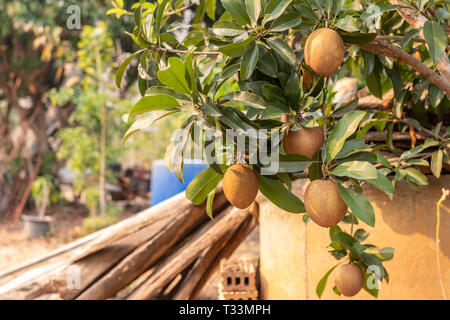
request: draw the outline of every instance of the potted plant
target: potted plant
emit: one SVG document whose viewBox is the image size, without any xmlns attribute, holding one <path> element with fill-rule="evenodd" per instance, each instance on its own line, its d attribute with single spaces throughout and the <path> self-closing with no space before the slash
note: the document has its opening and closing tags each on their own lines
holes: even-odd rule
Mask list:
<svg viewBox="0 0 450 320">
<path fill-rule="evenodd" d="M 53 187 L 51 180 L 47 176 L 42 176 L 38 178 L 33 182 L 31 193 L 37 209 L 37 215 L 25 215 L 22 217 L 24 221 L 24 231 L 26 235 L 29 239 L 33 239 L 50 235 L 50 226 L 51 218 L 48 216 L 46 216 L 46 211 L 50 200 Z"/>
</svg>

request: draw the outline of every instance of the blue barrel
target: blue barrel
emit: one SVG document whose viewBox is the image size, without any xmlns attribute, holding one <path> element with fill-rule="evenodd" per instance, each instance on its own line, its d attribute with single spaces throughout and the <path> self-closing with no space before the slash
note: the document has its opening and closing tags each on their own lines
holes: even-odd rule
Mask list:
<svg viewBox="0 0 450 320">
<path fill-rule="evenodd" d="M 156 160 L 153 164 L 150 191 L 151 189 L 151 205 L 153 206 L 185 190 L 189 184 L 201 171 L 205 170 L 208 166 L 205 162 L 198 160 L 185 160 L 183 167 L 183 176 L 185 184 L 183 184 L 176 178 L 175 174 L 169 171 L 163 160 Z"/>
</svg>

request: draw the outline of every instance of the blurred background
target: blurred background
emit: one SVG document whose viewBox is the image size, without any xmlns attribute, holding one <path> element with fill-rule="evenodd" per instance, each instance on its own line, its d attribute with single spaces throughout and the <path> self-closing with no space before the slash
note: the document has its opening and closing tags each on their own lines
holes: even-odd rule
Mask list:
<svg viewBox="0 0 450 320">
<path fill-rule="evenodd" d="M 152 128 L 130 138 L 123 144 L 123 137 L 129 126 L 121 117 L 140 97 L 137 84 L 126 79 L 136 79 L 137 63 L 131 64 L 121 90 L 116 88 L 114 74 L 118 66 L 133 50 L 133 43 L 123 31 L 132 29 L 131 17 L 126 15 L 119 19 L 114 16 L 114 2 L 94 0 L 78 1 L 16 1 L 0 0 L 0 257 L 0 269 L 25 260 L 109 225 L 136 213 L 150 205 L 150 184 L 153 160 L 164 158 L 164 153 L 172 132 L 181 122 L 175 117 L 169 117 Z"/>
</svg>

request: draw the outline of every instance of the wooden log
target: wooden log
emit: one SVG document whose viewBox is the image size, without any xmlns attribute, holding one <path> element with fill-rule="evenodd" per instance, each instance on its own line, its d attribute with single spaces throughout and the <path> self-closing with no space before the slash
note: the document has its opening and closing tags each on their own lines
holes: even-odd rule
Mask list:
<svg viewBox="0 0 450 320">
<path fill-rule="evenodd" d="M 170 216 L 176 216 L 184 212 L 188 212 L 192 210 L 194 206 L 185 196 L 183 192 L 148 209 L 134 216 L 120 222 L 114 225 L 105 233 L 104 233 L 86 246 L 76 251 L 71 259 L 71 262 L 75 262 L 80 259 L 111 244 L 124 237 L 135 232 L 144 227 Z"/>
<path fill-rule="evenodd" d="M 196 232 L 194 239 L 185 244 L 180 250 L 162 260 L 158 265 L 158 269 L 155 274 L 139 287 L 128 299 L 133 300 L 142 300 L 155 297 L 172 279 L 196 259 L 201 252 L 219 240 L 232 226 L 241 224 L 249 214 L 249 210 L 240 210 L 235 208 L 231 209 L 228 208 L 223 216 L 219 217 L 215 222 L 208 223 L 206 230 L 202 229 Z"/>
<path fill-rule="evenodd" d="M 15 285 L 7 284 L 0 289 L 3 293 L 2 297 L 18 299 L 32 299 L 43 294 L 52 293 L 58 293 L 63 299 L 73 299 L 96 279 L 108 271 L 124 257 L 132 251 L 139 245 L 155 235 L 168 223 L 171 218 L 169 217 L 154 224 L 141 229 L 137 232 L 128 236 L 114 244 L 106 247 L 93 253 L 74 263 L 64 262 L 56 269 L 52 269 L 45 273 L 41 273 L 37 274 L 33 277 L 27 277 L 28 273 L 18 279 Z M 23 277 L 23 281 L 19 279 Z"/>
<path fill-rule="evenodd" d="M 196 286 L 192 291 L 187 299 L 194 300 L 198 296 L 202 289 L 215 272 L 219 269 L 220 265 L 220 261 L 223 259 L 228 259 L 239 246 L 250 234 L 258 224 L 257 219 L 253 216 L 249 216 L 245 220 L 234 233 L 230 240 L 227 244 L 219 253 L 214 260 L 203 274 Z"/>
<path fill-rule="evenodd" d="M 140 246 L 104 276 L 80 295 L 77 299 L 83 300 L 104 299 L 114 296 L 118 292 L 137 278 L 168 251 L 169 249 L 186 236 L 199 225 L 207 219 L 205 212 L 205 204 L 198 207 L 194 207 L 192 211 L 187 211 L 176 215 L 166 227 L 159 234 Z M 213 208 L 213 212 L 221 211 L 228 203 L 222 191 L 216 197 L 214 201 Z"/>
<path fill-rule="evenodd" d="M 182 280 L 181 285 L 171 299 L 178 300 L 188 300 L 193 290 L 194 290 L 206 271 L 219 253 L 227 244 L 230 240 L 236 230 L 240 226 L 236 225 L 236 226 L 229 229 L 219 240 L 203 251 L 200 255 L 196 260 L 194 264 L 187 274 Z"/>
</svg>

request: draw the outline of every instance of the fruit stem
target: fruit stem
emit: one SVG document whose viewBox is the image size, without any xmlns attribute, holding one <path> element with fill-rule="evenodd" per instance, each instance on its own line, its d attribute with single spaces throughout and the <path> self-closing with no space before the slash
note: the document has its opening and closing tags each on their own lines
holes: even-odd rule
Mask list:
<svg viewBox="0 0 450 320">
<path fill-rule="evenodd" d="M 326 80 L 324 90 L 323 92 L 324 94 L 322 105 L 322 111 L 323 127 L 324 141 L 326 141 L 327 137 L 327 128 L 326 119 L 327 121 L 326 112 L 326 106 L 328 86 L 329 81 L 329 77 L 327 77 Z M 322 172 L 322 176 L 324 181 L 326 178 L 326 165 L 327 164 L 323 163 Z"/>
</svg>

